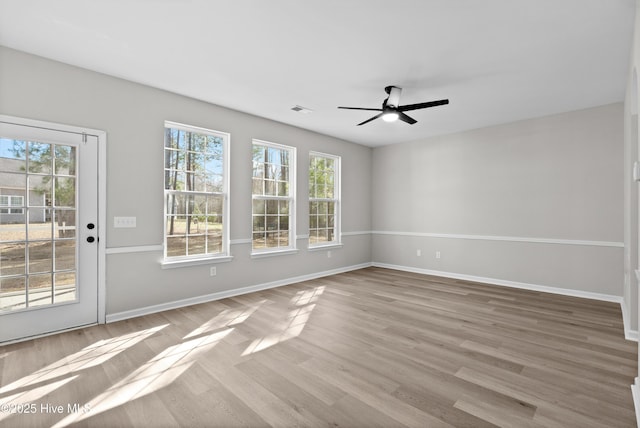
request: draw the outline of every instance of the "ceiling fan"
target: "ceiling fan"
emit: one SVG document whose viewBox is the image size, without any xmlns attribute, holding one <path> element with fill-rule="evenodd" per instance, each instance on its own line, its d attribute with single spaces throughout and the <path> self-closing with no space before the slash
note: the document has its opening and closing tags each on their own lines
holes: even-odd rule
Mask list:
<svg viewBox="0 0 640 428">
<path fill-rule="evenodd" d="M 381 113 L 358 124 L 358 126 L 365 124 L 381 117 L 384 121 L 391 122 L 398 120 L 414 125 L 417 121 L 403 112 L 408 111 L 449 104 L 449 99 L 400 106 L 399 101 L 402 90 L 403 89 L 395 86 L 387 86 L 384 91 L 389 94 L 382 104 L 382 108 L 371 108 L 349 107 L 337 107 L 340 109 L 362 110 L 373 111 L 380 111 Z"/>
</svg>

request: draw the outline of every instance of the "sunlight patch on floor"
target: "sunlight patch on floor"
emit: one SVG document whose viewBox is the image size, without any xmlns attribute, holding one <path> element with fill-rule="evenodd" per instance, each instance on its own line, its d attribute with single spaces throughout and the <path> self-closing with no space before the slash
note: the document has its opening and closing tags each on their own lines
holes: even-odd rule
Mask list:
<svg viewBox="0 0 640 428">
<path fill-rule="evenodd" d="M 263 300 L 246 308 L 234 310 L 226 309 L 221 312 L 216 316 L 188 334 L 182 339 L 187 339 L 201 335 L 208 332 L 239 324 L 247 320 L 266 300 Z"/>
<path fill-rule="evenodd" d="M 75 375 L 67 378 L 40 386 L 31 388 L 25 391 L 4 397 L 0 399 L 0 408 L 17 409 L 21 407 L 25 408 L 29 406 L 33 406 L 38 400 L 77 378 L 80 375 Z M 0 412 L 0 421 L 10 416 L 13 416 L 12 412 L 9 411 L 5 412 Z M 40 409 L 37 406 L 36 411 Z"/>
<path fill-rule="evenodd" d="M 66 376 L 70 374 L 102 364 L 111 358 L 168 326 L 167 324 L 123 335 L 114 338 L 102 340 L 90 345 L 71 355 L 63 358 L 33 373 L 0 388 L 0 395 L 20 388 L 25 388 L 38 383 L 47 382 L 54 379 Z"/>
<path fill-rule="evenodd" d="M 57 423 L 54 427 L 64 427 L 95 415 L 109 410 L 156 391 L 170 384 L 183 373 L 190 368 L 200 354 L 209 350 L 226 336 L 233 331 L 233 327 L 206 336 L 202 336 L 170 347 L 143 365 L 101 394 L 86 404 L 90 411 L 82 414 L 71 414 Z"/>
<path fill-rule="evenodd" d="M 292 303 L 299 307 L 290 311 L 288 314 L 287 319 L 280 323 L 276 327 L 276 332 L 256 339 L 243 351 L 242 356 L 246 356 L 256 352 L 264 350 L 277 344 L 299 336 L 302 332 L 310 316 L 314 309 L 319 298 L 325 290 L 325 286 L 319 286 L 312 289 L 299 291 L 291 300 Z"/>
</svg>

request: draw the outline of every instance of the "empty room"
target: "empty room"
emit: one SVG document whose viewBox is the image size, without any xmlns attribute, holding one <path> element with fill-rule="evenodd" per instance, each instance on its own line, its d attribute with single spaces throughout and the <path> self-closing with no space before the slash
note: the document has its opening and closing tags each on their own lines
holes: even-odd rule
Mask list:
<svg viewBox="0 0 640 428">
<path fill-rule="evenodd" d="M 640 148 L 638 114 L 640 47 L 638 4 L 635 0 L 425 0 L 273 1 L 137 0 L 0 0 L 0 427 L 200 427 L 636 427 L 640 406 L 638 347 L 640 260 Z"/>
</svg>

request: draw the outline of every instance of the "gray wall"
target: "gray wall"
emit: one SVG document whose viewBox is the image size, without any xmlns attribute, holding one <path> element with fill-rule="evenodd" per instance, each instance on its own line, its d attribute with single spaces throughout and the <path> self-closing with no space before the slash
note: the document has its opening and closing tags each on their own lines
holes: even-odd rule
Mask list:
<svg viewBox="0 0 640 428">
<path fill-rule="evenodd" d="M 314 150 L 342 156 L 343 248 L 331 251 L 306 252 L 306 239 L 298 239 L 299 254 L 259 259 L 250 258 L 250 243 L 232 244 L 233 262 L 217 264 L 217 277 L 209 277 L 209 265 L 161 270 L 159 251 L 107 255 L 107 315 L 220 292 L 372 262 L 508 282 L 547 286 L 623 297 L 624 270 L 623 225 L 623 106 L 617 104 L 408 143 L 372 149 L 159 90 L 0 47 L 0 113 L 105 130 L 108 134 L 107 211 L 107 249 L 160 245 L 162 241 L 163 121 L 170 120 L 231 133 L 231 240 L 250 239 L 251 139 L 256 138 L 298 147 L 298 235 L 307 234 L 306 176 L 308 151 Z M 113 216 L 137 216 L 137 229 L 113 229 Z"/>
<path fill-rule="evenodd" d="M 392 145 L 375 149 L 373 157 L 373 228 L 373 262 L 421 269 L 594 293 L 622 296 L 624 279 L 623 274 L 623 104 L 612 105 L 529 120 L 399 145 Z M 437 250 L 442 258 L 434 257 Z"/>
<path fill-rule="evenodd" d="M 251 243 L 232 244 L 233 262 L 217 264 L 217 276 L 209 277 L 209 265 L 161 270 L 162 251 L 113 254 L 107 255 L 106 276 L 107 315 L 243 287 L 367 263 L 371 261 L 370 234 L 347 234 L 371 230 L 370 205 L 371 148 L 365 147 L 130 82 L 0 47 L 0 114 L 22 117 L 103 130 L 107 132 L 107 222 L 106 226 L 107 249 L 161 245 L 163 229 L 163 128 L 165 119 L 231 133 L 231 241 L 251 239 L 251 139 L 255 138 L 297 147 L 298 166 L 297 235 L 306 235 L 308 226 L 306 194 L 308 153 L 313 150 L 342 156 L 342 227 L 344 248 L 332 250 L 332 257 L 328 259 L 326 251 L 306 252 L 306 239 L 298 239 L 299 254 L 258 259 L 250 259 Z M 137 216 L 137 229 L 113 229 L 113 216 Z"/>
</svg>

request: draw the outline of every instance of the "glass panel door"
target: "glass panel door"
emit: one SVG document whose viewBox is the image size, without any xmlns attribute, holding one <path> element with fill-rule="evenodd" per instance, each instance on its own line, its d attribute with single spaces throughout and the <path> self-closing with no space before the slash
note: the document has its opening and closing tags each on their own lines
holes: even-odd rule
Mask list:
<svg viewBox="0 0 640 428">
<path fill-rule="evenodd" d="M 97 167 L 98 139 L 72 132 L 0 122 L 0 343 L 97 322 Z"/>
</svg>

